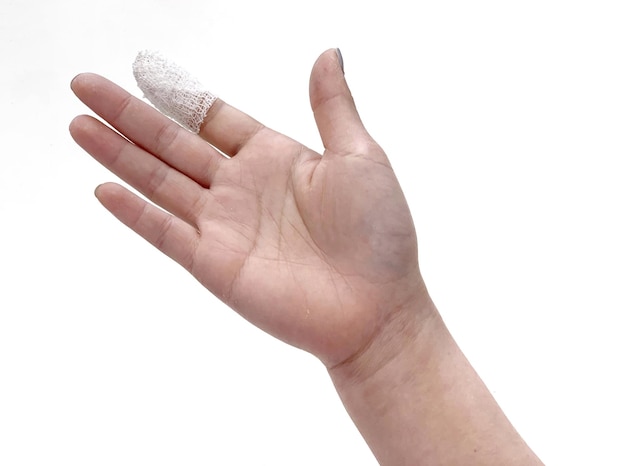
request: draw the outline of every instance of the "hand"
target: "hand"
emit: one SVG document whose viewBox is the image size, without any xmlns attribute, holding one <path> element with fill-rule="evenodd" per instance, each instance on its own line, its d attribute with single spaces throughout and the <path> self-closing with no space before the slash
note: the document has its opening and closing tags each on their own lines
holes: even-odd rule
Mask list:
<svg viewBox="0 0 626 466">
<path fill-rule="evenodd" d="M 417 464 L 512 465 L 542 464 L 517 433 L 452 338 L 427 293 L 418 268 L 416 237 L 409 210 L 387 157 L 363 127 L 343 75 L 337 53 L 329 49 L 314 64 L 310 85 L 311 104 L 325 149 L 323 156 L 272 130 L 219 100 L 212 105 L 197 135 L 187 131 L 104 78 L 94 75 L 78 75 L 71 84 L 78 97 L 122 134 L 88 116 L 77 117 L 70 126 L 73 137 L 92 156 L 164 210 L 157 207 L 116 184 L 104 184 L 95 191 L 100 201 L 120 220 L 191 272 L 200 282 L 249 321 L 282 340 L 317 355 L 329 369 L 329 373 L 348 412 L 381 465 Z"/>
<path fill-rule="evenodd" d="M 106 79 L 92 74 L 81 74 L 72 81 L 72 90 L 88 106 L 117 130 L 120 135 L 92 117 L 78 116 L 69 127 L 75 141 L 103 165 L 146 196 L 163 211 L 115 183 L 104 184 L 95 190 L 99 201 L 121 221 L 188 270 L 203 285 L 249 321 L 278 338 L 318 356 L 330 368 L 357 357 L 394 320 L 423 307 L 428 298 L 418 268 L 416 236 L 409 209 L 386 155 L 364 129 L 343 75 L 342 66 L 334 49 L 322 54 L 313 67 L 310 84 L 310 100 L 325 150 L 323 156 L 258 122 L 220 100 L 211 107 L 198 135 L 192 134 Z"/>
</svg>

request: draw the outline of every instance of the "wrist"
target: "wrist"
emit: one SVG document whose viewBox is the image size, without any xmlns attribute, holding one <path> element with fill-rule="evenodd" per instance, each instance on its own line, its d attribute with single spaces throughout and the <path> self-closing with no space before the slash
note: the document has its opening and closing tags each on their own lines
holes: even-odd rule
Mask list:
<svg viewBox="0 0 626 466">
<path fill-rule="evenodd" d="M 519 436 L 453 339 L 433 304 L 430 302 L 404 311 L 379 332 L 367 348 L 351 359 L 328 370 L 344 405 L 380 464 L 384 466 L 406 464 L 494 465 L 505 464 L 513 466 L 540 465 L 540 461 Z"/>
<path fill-rule="evenodd" d="M 425 457 L 424 451 L 413 451 L 415 431 L 428 430 L 423 419 L 423 411 L 419 405 L 424 400 L 429 378 L 440 357 L 441 345 L 451 338 L 432 302 L 430 302 L 404 309 L 378 333 L 368 346 L 352 358 L 339 365 L 329 369 L 329 374 L 347 411 L 381 465 L 412 464 L 431 464 L 416 461 Z"/>
<path fill-rule="evenodd" d="M 432 357 L 433 348 L 430 342 L 438 340 L 445 335 L 449 335 L 435 307 L 425 291 L 420 302 L 414 302 L 394 312 L 388 320 L 362 349 L 346 360 L 328 369 L 330 376 L 339 391 L 344 386 L 353 386 L 367 383 L 378 374 L 400 365 L 406 364 L 407 357 L 412 361 L 410 370 L 420 370 L 413 362 L 424 362 Z"/>
</svg>

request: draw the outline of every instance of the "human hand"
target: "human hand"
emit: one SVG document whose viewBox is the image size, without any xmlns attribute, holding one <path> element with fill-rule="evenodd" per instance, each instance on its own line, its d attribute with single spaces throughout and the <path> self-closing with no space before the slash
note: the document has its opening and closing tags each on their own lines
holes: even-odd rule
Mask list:
<svg viewBox="0 0 626 466">
<path fill-rule="evenodd" d="M 416 235 L 408 206 L 386 155 L 363 127 L 343 74 L 341 61 L 334 49 L 322 54 L 313 67 L 310 83 L 310 101 L 325 150 L 322 155 L 265 126 L 219 99 L 211 106 L 198 136 L 188 131 L 103 77 L 83 73 L 73 80 L 72 89 L 81 100 L 121 134 L 89 116 L 78 116 L 69 128 L 75 141 L 96 159 L 163 210 L 112 182 L 96 188 L 97 199 L 117 218 L 185 268 L 220 299 L 252 323 L 276 337 L 316 355 L 329 369 L 356 357 L 393 322 L 425 307 L 429 301 L 418 267 Z"/>
<path fill-rule="evenodd" d="M 380 464 L 538 465 L 542 464 L 517 433 L 452 338 L 427 293 L 419 271 L 415 230 L 406 202 L 386 155 L 364 129 L 345 81 L 338 53 L 329 49 L 314 64 L 310 84 L 311 104 L 325 150 L 323 156 L 272 130 L 218 99 L 212 104 L 197 135 L 186 130 L 103 77 L 87 74 L 76 76 L 71 85 L 76 95 L 122 135 L 92 117 L 78 116 L 70 126 L 72 137 L 93 157 L 147 197 L 161 209 L 114 183 L 97 187 L 96 197 L 121 221 L 191 272 L 201 283 L 249 321 L 278 338 L 317 355 L 326 366 L 344 404 Z"/>
</svg>

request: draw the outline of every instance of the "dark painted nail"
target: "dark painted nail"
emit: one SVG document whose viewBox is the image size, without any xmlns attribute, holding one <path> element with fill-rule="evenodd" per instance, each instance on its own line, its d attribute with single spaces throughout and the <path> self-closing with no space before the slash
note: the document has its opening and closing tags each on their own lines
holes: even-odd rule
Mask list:
<svg viewBox="0 0 626 466">
<path fill-rule="evenodd" d="M 336 48 L 336 52 L 338 57 L 338 59 L 342 72 L 343 73 L 345 74 L 343 57 L 341 52 L 339 48 Z"/>
</svg>

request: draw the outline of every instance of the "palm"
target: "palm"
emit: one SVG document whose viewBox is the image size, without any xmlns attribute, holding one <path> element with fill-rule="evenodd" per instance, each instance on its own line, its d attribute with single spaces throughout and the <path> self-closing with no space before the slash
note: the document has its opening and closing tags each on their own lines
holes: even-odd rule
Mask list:
<svg viewBox="0 0 626 466">
<path fill-rule="evenodd" d="M 75 122 L 71 133 L 92 155 L 173 215 L 157 210 L 115 185 L 101 187 L 99 198 L 121 220 L 187 268 L 202 284 L 256 325 L 283 340 L 318 355 L 329 366 L 352 356 L 370 340 L 379 326 L 418 292 L 411 284 L 420 283 L 413 226 L 402 192 L 384 154 L 362 130 L 360 150 L 329 150 L 322 156 L 242 115 L 223 105 L 203 131 L 203 137 L 233 158 L 216 157 L 216 150 L 188 133 L 181 135 L 150 108 L 132 100 L 130 105 L 122 90 L 98 77 L 99 81 L 89 86 L 75 82 L 75 91 L 86 103 L 150 155 L 142 156 L 143 164 L 122 159 L 124 152 L 137 149 L 91 121 Z M 222 135 L 233 131 L 228 125 L 244 130 L 240 141 L 226 141 Z M 139 113 L 144 126 L 135 128 Z M 194 155 L 181 160 L 179 153 Z"/>
</svg>

